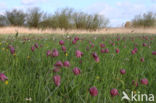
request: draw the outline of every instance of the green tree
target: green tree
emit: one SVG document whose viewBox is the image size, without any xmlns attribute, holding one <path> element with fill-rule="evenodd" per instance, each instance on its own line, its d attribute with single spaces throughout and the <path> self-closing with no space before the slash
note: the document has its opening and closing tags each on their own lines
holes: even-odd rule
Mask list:
<svg viewBox="0 0 156 103">
<path fill-rule="evenodd" d="M 23 26 L 25 22 L 25 17 L 26 17 L 25 13 L 21 10 L 17 10 L 15 9 L 11 11 L 6 11 L 6 17 L 8 20 L 10 24 L 10 25 L 17 26 Z"/>
<path fill-rule="evenodd" d="M 41 21 L 43 15 L 43 11 L 42 13 L 39 8 L 31 8 L 33 9 L 29 9 L 27 15 L 27 20 L 26 18 L 27 24 L 30 28 L 31 27 L 35 27 L 35 28 L 39 26 L 39 24 Z"/>
<path fill-rule="evenodd" d="M 144 15 L 139 15 L 135 16 L 135 17 L 132 21 L 132 26 L 135 27 L 152 27 L 156 26 L 155 22 L 156 24 L 156 15 L 154 13 L 150 12 L 147 13 L 143 14 Z"/>
</svg>

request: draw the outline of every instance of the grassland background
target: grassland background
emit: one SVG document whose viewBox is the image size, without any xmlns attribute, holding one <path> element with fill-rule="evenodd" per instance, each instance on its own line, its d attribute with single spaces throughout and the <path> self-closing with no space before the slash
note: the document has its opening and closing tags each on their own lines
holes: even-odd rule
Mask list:
<svg viewBox="0 0 156 103">
<path fill-rule="evenodd" d="M 132 36 L 108 35 L 77 35 L 81 39 L 73 46 L 72 41 L 76 35 L 37 35 L 22 36 L 16 39 L 15 36 L 2 36 L 5 38 L 0 38 L 1 45 L 0 46 L 0 71 L 5 74 L 8 78 L 8 86 L 1 82 L 0 85 L 1 86 L 0 91 L 0 103 L 26 103 L 31 102 L 26 100 L 26 98 L 31 98 L 33 103 L 121 103 L 122 91 L 126 91 L 128 94 L 132 91 L 141 91 L 141 93 L 151 93 L 156 95 L 156 84 L 155 80 L 156 68 L 155 70 L 156 65 L 155 61 L 156 57 L 152 55 L 152 51 L 156 50 L 156 36 L 148 36 L 149 40 L 143 39 L 145 35 L 139 36 Z M 63 61 L 67 60 L 70 61 L 70 68 L 62 68 L 59 73 L 53 73 L 54 64 L 59 60 Z M 48 57 L 46 55 L 47 50 L 51 50 L 55 48 L 58 50 L 60 55 L 56 58 Z M 61 76 L 61 84 L 58 88 L 54 85 L 52 77 L 57 74 Z M 89 87 L 96 86 L 98 90 L 98 97 L 92 97 L 89 93 Z M 104 43 L 111 53 L 105 54 L 101 54 L 99 43 Z M 68 55 L 67 57 L 61 50 L 61 46 L 59 44 L 59 40 L 64 40 Z M 120 95 L 112 98 L 109 91 L 113 88 L 117 88 Z M 100 58 L 100 62 L 98 63 L 95 62 L 91 55 L 92 52 L 96 52 Z M 16 51 L 16 56 L 11 55 L 8 49 L 8 45 L 13 45 Z M 80 75 L 76 76 L 71 72 L 74 67 L 79 67 L 81 71 Z M 81 58 L 75 58 L 75 51 L 78 49 L 84 53 L 84 56 Z M 141 85 L 140 80 L 143 78 L 147 78 L 149 82 L 148 86 Z M 138 53 L 135 55 L 131 55 L 131 51 L 137 42 Z M 43 46 L 36 49 L 33 53 L 30 47 L 36 43 Z M 85 49 L 88 45 L 90 48 L 89 41 L 93 42 L 95 47 L 88 50 Z M 132 80 L 135 80 L 139 82 L 139 87 L 132 86 Z M 127 71 L 125 75 L 120 75 L 120 69 L 123 68 Z M 116 55 L 115 51 L 116 47 L 120 49 L 120 53 Z M 151 46 L 144 47 L 143 48 L 142 43 L 146 43 Z M 109 42 L 113 40 L 116 45 L 112 46 Z M 145 58 L 145 62 L 140 62 L 140 58 Z M 116 41 L 118 36 L 120 36 L 121 40 L 120 41 Z M 82 59 L 82 64 L 78 63 Z M 127 40 L 122 40 L 124 38 Z M 134 41 L 131 39 L 134 38 Z M 149 39 L 152 38 L 152 40 Z"/>
</svg>

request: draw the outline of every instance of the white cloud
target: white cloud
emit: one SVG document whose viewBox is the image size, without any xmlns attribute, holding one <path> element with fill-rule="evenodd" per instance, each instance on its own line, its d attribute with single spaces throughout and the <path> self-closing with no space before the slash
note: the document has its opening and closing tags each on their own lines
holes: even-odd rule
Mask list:
<svg viewBox="0 0 156 103">
<path fill-rule="evenodd" d="M 4 15 L 5 11 L 7 8 L 6 4 L 4 3 L 0 3 L 0 15 Z"/>
<path fill-rule="evenodd" d="M 129 21 L 133 19 L 135 15 L 141 14 L 145 13 L 149 11 L 154 11 L 152 12 L 156 11 L 156 4 L 154 5 L 155 4 L 148 6 L 147 6 L 144 4 L 139 4 L 127 2 L 118 2 L 114 5 L 112 5 L 104 3 L 98 3 L 93 5 L 86 9 L 88 11 L 86 12 L 94 13 L 98 13 L 106 16 L 106 17 L 110 19 L 110 25 L 114 27 L 123 25 L 123 23 L 127 22 L 125 21 Z"/>
<path fill-rule="evenodd" d="M 43 2 L 46 2 L 48 0 L 23 0 L 20 2 L 24 5 L 31 5 Z"/>
</svg>

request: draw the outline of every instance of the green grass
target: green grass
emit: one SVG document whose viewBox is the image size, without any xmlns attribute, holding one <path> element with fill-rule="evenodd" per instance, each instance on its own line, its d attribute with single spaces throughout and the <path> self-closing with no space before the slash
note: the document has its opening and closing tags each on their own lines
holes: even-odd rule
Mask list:
<svg viewBox="0 0 156 103">
<path fill-rule="evenodd" d="M 17 38 L 13 36 L 0 37 L 1 46 L 0 44 L 0 72 L 5 74 L 8 78 L 8 85 L 1 81 L 0 82 L 0 103 L 26 103 L 30 102 L 24 98 L 32 98 L 32 103 L 121 103 L 122 91 L 126 91 L 129 95 L 131 91 L 139 91 L 143 94 L 154 94 L 156 97 L 156 56 L 152 55 L 152 51 L 156 51 L 156 36 L 148 36 L 148 38 L 153 38 L 153 40 L 147 40 L 143 39 L 142 40 L 143 36 L 125 36 L 126 40 L 122 40 L 123 36 L 121 35 L 121 40 L 116 42 L 117 35 L 112 36 L 94 35 L 90 36 L 86 35 L 77 35 L 83 40 L 80 40 L 73 46 L 72 41 L 75 35 L 70 36 L 71 40 L 64 36 L 50 35 L 51 36 L 43 35 L 37 36 L 24 36 Z M 53 73 L 54 64 L 59 60 L 63 61 L 67 60 L 70 61 L 71 66 L 68 68 L 61 68 L 61 71 L 58 73 Z M 51 50 L 55 48 L 59 51 L 59 56 L 54 58 L 46 56 L 47 50 Z M 53 76 L 57 74 L 61 76 L 61 85 L 58 87 L 56 87 L 53 81 Z M 90 94 L 88 89 L 95 85 L 98 90 L 98 96 L 94 97 L 93 98 Z M 59 44 L 59 40 L 64 40 L 67 51 L 68 56 L 65 56 L 64 51 L 63 53 Z M 112 98 L 109 91 L 113 88 L 117 88 L 120 95 Z M 100 43 L 104 43 L 106 46 L 105 48 L 109 48 L 109 53 L 101 53 Z M 79 67 L 82 73 L 76 77 L 72 71 L 73 67 Z M 97 53 L 100 59 L 100 63 L 96 63 L 91 55 L 94 51 Z M 13 45 L 16 51 L 16 56 L 12 55 L 9 50 L 8 45 Z M 76 58 L 75 53 L 77 49 L 83 52 L 84 54 L 82 58 Z M 36 43 L 44 46 L 37 49 L 33 52 L 31 51 L 31 47 Z M 150 83 L 146 86 L 141 84 L 140 81 L 143 78 L 147 78 Z M 137 43 L 138 52 L 134 55 L 131 54 L 131 52 L 134 48 L 134 43 Z M 87 46 L 91 47 L 88 41 L 91 41 L 96 46 L 88 51 L 86 49 Z M 139 85 L 138 87 L 132 86 L 132 80 L 138 80 Z M 120 71 L 123 67 L 126 71 L 126 74 L 121 76 Z M 116 55 L 115 49 L 120 48 L 120 53 Z M 151 46 L 144 47 L 143 48 L 142 43 L 146 43 Z M 113 41 L 117 45 L 113 46 L 108 41 Z M 145 62 L 140 62 L 141 57 L 145 58 Z M 23 38 L 30 38 L 30 40 L 24 42 Z M 82 64 L 78 63 L 82 59 Z M 132 37 L 136 40 L 133 41 L 131 39 Z M 145 101 L 139 103 L 146 103 Z M 127 103 L 124 100 L 123 103 Z M 103 42 L 103 37 L 105 39 Z M 126 48 L 123 47 L 126 46 Z"/>
</svg>

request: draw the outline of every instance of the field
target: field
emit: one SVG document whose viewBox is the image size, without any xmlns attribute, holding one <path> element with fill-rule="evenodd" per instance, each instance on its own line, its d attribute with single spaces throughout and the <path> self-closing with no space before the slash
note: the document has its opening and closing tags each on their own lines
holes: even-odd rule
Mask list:
<svg viewBox="0 0 156 103">
<path fill-rule="evenodd" d="M 0 35 L 13 34 L 17 33 L 17 32 L 22 35 L 22 34 L 26 35 L 31 34 L 37 34 L 35 35 L 42 34 L 76 34 L 74 33 L 79 34 L 106 34 L 104 35 L 111 34 L 155 34 L 156 32 L 156 28 L 107 28 L 99 29 L 95 31 L 84 30 L 78 29 L 71 29 L 67 30 L 61 29 L 57 28 L 59 29 L 53 29 L 49 28 L 45 29 L 29 28 L 23 27 L 18 27 L 12 26 L 14 27 L 9 26 L 11 27 L 0 27 Z"/>
<path fill-rule="evenodd" d="M 156 36 L 154 35 L 147 35 L 142 34 L 138 35 L 36 35 L 29 35 L 25 36 L 11 35 L 6 36 L 2 35 L 0 37 L 0 73 L 0 103 L 69 103 L 130 103 L 125 100 L 121 101 L 122 96 L 123 96 L 122 92 L 125 91 L 129 96 L 133 91 L 139 99 L 139 95 L 143 94 L 147 94 L 149 102 L 150 98 L 150 94 L 156 95 Z M 138 103 L 147 103 L 147 102 L 145 97 L 143 101 L 137 99 Z M 137 101 L 129 101 L 132 103 Z"/>
</svg>

